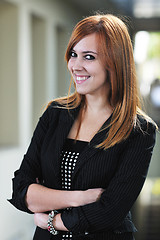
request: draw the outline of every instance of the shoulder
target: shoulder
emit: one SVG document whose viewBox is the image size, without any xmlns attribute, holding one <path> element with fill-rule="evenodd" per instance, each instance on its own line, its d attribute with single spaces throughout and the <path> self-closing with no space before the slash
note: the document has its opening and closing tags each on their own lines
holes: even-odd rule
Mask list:
<svg viewBox="0 0 160 240">
<path fill-rule="evenodd" d="M 137 114 L 136 125 L 135 123 L 134 131 L 142 132 L 143 134 L 147 133 L 145 134 L 149 133 L 148 134 L 153 132 L 153 134 L 156 130 L 156 125 L 151 118 L 148 117 L 148 116 Z"/>
<path fill-rule="evenodd" d="M 64 108 L 62 104 L 61 104 L 56 101 L 51 101 L 53 102 L 49 102 L 44 113 L 45 115 L 45 112 L 47 116 L 48 115 L 49 122 L 50 121 L 52 121 L 52 119 L 60 115 L 62 111 L 65 112 L 67 112 L 67 109 Z"/>
<path fill-rule="evenodd" d="M 47 109 L 46 110 L 48 114 L 50 120 L 52 121 L 52 119 L 56 117 L 56 118 L 59 117 L 59 120 L 64 121 L 62 122 L 67 121 L 68 121 L 72 119 L 75 119 L 76 118 L 78 113 L 80 109 L 80 105 L 77 107 L 73 108 L 69 108 L 65 105 L 67 104 L 61 104 L 61 103 L 57 101 L 53 101 L 51 102 L 47 105 Z"/>
<path fill-rule="evenodd" d="M 47 105 L 47 109 L 51 110 L 52 109 L 62 108 L 64 106 L 57 101 L 53 100 L 54 101 L 50 101 Z"/>
<path fill-rule="evenodd" d="M 60 109 L 61 109 L 59 104 L 55 101 L 52 101 L 48 103 L 41 116 L 40 119 L 41 122 L 45 122 L 46 124 L 53 120 L 53 118 L 55 118 L 59 115 L 60 111 Z"/>
<path fill-rule="evenodd" d="M 146 145 L 148 147 L 153 146 L 155 145 L 156 133 L 156 125 L 149 117 L 145 117 L 145 115 L 137 115 L 137 118 L 135 126 L 134 126 L 132 131 L 128 139 L 128 140 L 132 142 L 133 141 L 139 144 L 139 146 Z"/>
</svg>

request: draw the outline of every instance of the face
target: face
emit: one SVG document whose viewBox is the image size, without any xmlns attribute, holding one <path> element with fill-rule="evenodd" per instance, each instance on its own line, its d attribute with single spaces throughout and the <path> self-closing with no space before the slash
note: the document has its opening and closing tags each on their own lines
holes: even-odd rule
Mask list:
<svg viewBox="0 0 160 240">
<path fill-rule="evenodd" d="M 70 53 L 70 59 L 68 63 L 68 68 L 73 78 L 76 85 L 77 92 L 80 94 L 84 95 L 93 94 L 98 96 L 99 95 L 105 94 L 106 95 L 108 90 L 106 71 L 101 62 L 100 57 L 98 51 L 98 45 L 97 38 L 96 34 L 91 34 L 85 37 L 76 44 Z"/>
</svg>

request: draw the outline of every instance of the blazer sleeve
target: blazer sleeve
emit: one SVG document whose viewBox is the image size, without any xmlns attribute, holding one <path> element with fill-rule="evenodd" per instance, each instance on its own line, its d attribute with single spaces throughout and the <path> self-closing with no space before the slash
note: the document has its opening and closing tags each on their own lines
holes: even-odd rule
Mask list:
<svg viewBox="0 0 160 240">
<path fill-rule="evenodd" d="M 98 231 L 114 229 L 120 225 L 133 205 L 140 192 L 145 181 L 153 149 L 155 142 L 155 127 L 153 124 L 144 122 L 146 123 L 141 124 L 141 129 L 134 130 L 126 141 L 125 148 L 122 153 L 119 159 L 120 164 L 114 176 L 111 180 L 108 186 L 101 196 L 100 200 L 96 202 L 67 210 L 62 213 L 62 220 L 65 226 L 75 234 L 79 234 L 87 232 L 96 232 Z"/>
<path fill-rule="evenodd" d="M 26 207 L 25 200 L 25 196 L 28 188 L 30 184 L 35 183 L 37 183 L 37 179 L 40 181 L 42 178 L 40 159 L 41 148 L 46 134 L 49 127 L 49 123 L 51 120 L 51 116 L 50 112 L 52 111 L 53 104 L 49 106 L 40 118 L 32 137 L 31 142 L 27 151 L 24 157 L 20 167 L 14 174 L 14 178 L 12 179 L 13 187 L 12 199 L 8 201 L 20 210 L 30 213 L 33 213 Z"/>
</svg>

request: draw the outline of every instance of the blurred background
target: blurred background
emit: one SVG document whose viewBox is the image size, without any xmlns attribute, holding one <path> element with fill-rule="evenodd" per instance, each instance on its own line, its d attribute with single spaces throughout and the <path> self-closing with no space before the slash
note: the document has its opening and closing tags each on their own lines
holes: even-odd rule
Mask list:
<svg viewBox="0 0 160 240">
<path fill-rule="evenodd" d="M 66 46 L 72 30 L 74 26 L 82 17 L 90 15 L 99 10 L 108 13 L 127 16 L 128 25 L 133 44 L 137 72 L 141 93 L 144 100 L 144 107 L 148 113 L 156 122 L 160 127 L 160 0 L 48 0 L 1 0 L 0 3 L 0 113 L 0 238 L 3 240 L 28 240 L 32 239 L 34 229 L 33 216 L 27 214 L 19 211 L 12 207 L 6 200 L 11 197 L 12 188 L 11 181 L 14 171 L 18 168 L 29 143 L 34 129 L 39 117 L 42 113 L 45 105 L 48 101 L 56 97 L 66 95 L 68 89 L 70 77 L 65 64 L 64 57 Z M 148 177 L 142 192 L 133 209 L 133 215 L 139 232 L 135 234 L 136 240 L 160 240 L 160 133 L 157 133 L 156 145 L 154 150 Z"/>
</svg>

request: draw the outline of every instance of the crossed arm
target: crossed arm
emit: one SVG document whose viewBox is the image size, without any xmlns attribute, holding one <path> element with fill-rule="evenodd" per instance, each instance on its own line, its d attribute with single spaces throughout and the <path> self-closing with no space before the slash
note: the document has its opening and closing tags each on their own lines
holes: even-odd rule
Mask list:
<svg viewBox="0 0 160 240">
<path fill-rule="evenodd" d="M 76 207 L 91 203 L 96 201 L 100 198 L 101 194 L 104 190 L 100 188 L 93 189 L 89 189 L 84 191 L 75 191 L 57 190 L 51 189 L 38 184 L 31 184 L 28 188 L 28 190 L 26 196 L 26 203 L 27 207 L 30 211 L 34 212 L 34 218 L 35 224 L 41 228 L 46 229 L 47 229 L 47 226 L 48 214 L 42 213 L 44 212 L 53 210 L 57 209 L 61 209 L 69 207 Z M 61 214 L 60 213 L 55 216 L 53 220 L 53 224 L 57 231 L 58 230 L 63 231 L 67 231 L 69 230 L 65 227 L 61 218 Z"/>
</svg>

